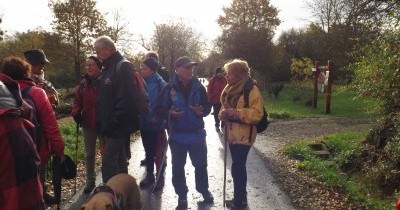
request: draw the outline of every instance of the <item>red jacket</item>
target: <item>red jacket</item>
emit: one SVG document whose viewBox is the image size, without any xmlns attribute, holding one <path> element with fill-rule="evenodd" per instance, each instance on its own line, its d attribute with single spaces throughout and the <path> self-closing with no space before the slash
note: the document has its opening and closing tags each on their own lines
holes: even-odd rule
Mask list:
<svg viewBox="0 0 400 210">
<path fill-rule="evenodd" d="M 0 108 L 0 209 L 15 210 L 44 210 L 43 192 L 38 173 L 40 160 L 34 143 L 30 135 L 25 128 L 28 126 L 32 129 L 33 125 L 28 121 L 24 119 L 20 116 L 12 113 L 18 107 L 5 107 L 9 104 L 4 104 L 6 100 L 0 101 L 5 108 Z M 14 93 L 19 93 L 18 84 L 4 75 L 0 73 L 0 79 L 9 89 L 12 88 Z M 20 96 L 14 99 L 20 98 Z"/>
<path fill-rule="evenodd" d="M 41 145 L 39 149 L 39 153 L 41 160 L 42 164 L 47 163 L 52 153 L 58 156 L 62 156 L 64 153 L 64 143 L 56 119 L 52 106 L 44 90 L 36 86 L 34 82 L 29 80 L 18 80 L 19 85 L 20 83 L 21 90 L 29 86 L 34 86 L 29 92 L 33 99 L 33 101 L 37 110 L 38 118 L 41 123 L 42 129 L 42 135 L 43 137 Z"/>
<path fill-rule="evenodd" d="M 96 82 L 94 81 L 90 81 L 90 79 L 84 78 L 76 89 L 75 93 L 75 97 L 73 102 L 71 114 L 73 116 L 80 112 L 82 113 L 82 127 L 85 128 L 89 128 L 94 129 L 96 124 L 96 109 L 97 89 L 97 85 L 92 83 Z"/>
<path fill-rule="evenodd" d="M 226 78 L 222 77 L 213 76 L 209 81 L 209 83 L 207 87 L 207 93 L 209 101 L 214 104 L 220 104 L 220 97 L 223 90 L 227 84 Z"/>
</svg>

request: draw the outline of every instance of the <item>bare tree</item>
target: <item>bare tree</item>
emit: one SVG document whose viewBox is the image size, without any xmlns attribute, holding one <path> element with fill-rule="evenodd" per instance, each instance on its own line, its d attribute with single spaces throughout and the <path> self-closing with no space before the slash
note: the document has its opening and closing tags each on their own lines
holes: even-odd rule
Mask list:
<svg viewBox="0 0 400 210">
<path fill-rule="evenodd" d="M 3 39 L 4 34 L 3 30 L 0 30 L 0 41 L 4 40 Z M 1 24 L 2 20 L 0 17 L 0 22 Z"/>
<path fill-rule="evenodd" d="M 381 26 L 390 21 L 390 13 L 398 13 L 399 2 L 395 0 L 308 0 L 306 4 L 311 11 L 318 25 L 320 25 L 322 29 L 329 33 L 331 28 L 336 25 L 344 25 L 355 33 L 357 32 L 372 31 L 377 32 Z"/>
<path fill-rule="evenodd" d="M 130 24 L 130 21 L 124 18 L 121 14 L 120 10 L 113 10 L 111 13 L 112 17 L 112 21 L 110 22 L 109 23 L 109 27 L 107 28 L 107 32 L 105 32 L 105 34 L 109 34 L 111 38 L 115 41 L 117 45 L 125 55 L 130 53 L 130 44 L 131 42 L 135 42 L 137 41 L 133 39 L 133 33 L 129 32 L 128 28 Z"/>
<path fill-rule="evenodd" d="M 205 47 L 204 43 L 200 41 L 201 39 L 200 34 L 194 30 L 190 27 L 181 22 L 172 22 L 165 24 L 157 24 L 156 27 L 155 32 L 152 38 L 152 44 L 151 49 L 157 51 L 159 55 L 160 62 L 171 69 L 173 68 L 173 63 L 178 57 L 186 55 L 199 60 L 202 58 L 202 51 Z"/>
<path fill-rule="evenodd" d="M 344 5 L 345 7 L 343 0 L 310 0 L 306 3 L 309 8 L 310 8 L 313 15 L 317 20 L 322 29 L 328 33 L 333 24 L 334 25 L 340 24 L 343 22 L 343 18 L 342 13 L 343 15 Z"/>
</svg>

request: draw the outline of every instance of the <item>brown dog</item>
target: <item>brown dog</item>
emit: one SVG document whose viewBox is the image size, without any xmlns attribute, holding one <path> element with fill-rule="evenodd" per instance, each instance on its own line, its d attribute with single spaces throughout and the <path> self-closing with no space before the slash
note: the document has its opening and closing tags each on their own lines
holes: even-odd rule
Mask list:
<svg viewBox="0 0 400 210">
<path fill-rule="evenodd" d="M 89 201 L 81 206 L 81 210 L 97 210 L 120 209 L 124 210 L 133 209 L 140 209 L 141 207 L 140 194 L 135 178 L 127 174 L 120 173 L 116 175 L 109 179 L 105 185 L 97 187 L 93 192 Z"/>
</svg>

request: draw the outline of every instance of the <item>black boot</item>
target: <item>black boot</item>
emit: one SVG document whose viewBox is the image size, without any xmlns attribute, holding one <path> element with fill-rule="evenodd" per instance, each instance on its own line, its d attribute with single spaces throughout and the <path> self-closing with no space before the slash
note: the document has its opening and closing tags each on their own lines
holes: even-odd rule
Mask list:
<svg viewBox="0 0 400 210">
<path fill-rule="evenodd" d="M 46 205 L 53 205 L 58 203 L 55 197 L 52 196 L 47 193 L 44 193 L 44 200 Z"/>
<path fill-rule="evenodd" d="M 176 210 L 186 210 L 188 208 L 188 204 L 187 197 L 179 197 L 178 200 L 178 207 L 177 205 Z"/>
<path fill-rule="evenodd" d="M 95 183 L 93 182 L 87 182 L 86 184 L 83 192 L 86 194 L 89 194 L 91 191 L 92 193 L 92 191 L 95 187 Z"/>
<path fill-rule="evenodd" d="M 146 158 L 140 161 L 140 166 L 146 166 Z"/>
<path fill-rule="evenodd" d="M 143 188 L 147 187 L 154 183 L 155 182 L 155 178 L 153 174 L 148 173 L 145 178 L 140 181 L 140 187 Z"/>
</svg>

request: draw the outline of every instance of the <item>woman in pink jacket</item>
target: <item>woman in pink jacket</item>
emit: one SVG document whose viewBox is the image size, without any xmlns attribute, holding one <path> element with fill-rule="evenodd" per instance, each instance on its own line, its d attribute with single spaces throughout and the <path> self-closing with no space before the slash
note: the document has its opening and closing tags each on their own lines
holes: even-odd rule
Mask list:
<svg viewBox="0 0 400 210">
<path fill-rule="evenodd" d="M 26 92 L 23 96 L 25 100 L 31 100 L 35 109 L 34 114 L 38 124 L 36 127 L 36 134 L 34 138 L 36 142 L 38 151 L 40 158 L 40 176 L 44 191 L 46 192 L 44 184 L 45 178 L 45 171 L 47 163 L 51 155 L 54 154 L 60 158 L 62 163 L 64 159 L 64 143 L 56 119 L 52 106 L 44 90 L 36 86 L 36 84 L 29 78 L 31 73 L 31 65 L 20 57 L 10 56 L 4 59 L 3 68 L 2 72 L 15 80 L 19 83 L 22 93 Z M 55 201 L 49 195 L 44 193 L 46 203 L 50 204 L 54 204 Z M 28 99 L 24 96 L 30 97 Z"/>
</svg>

